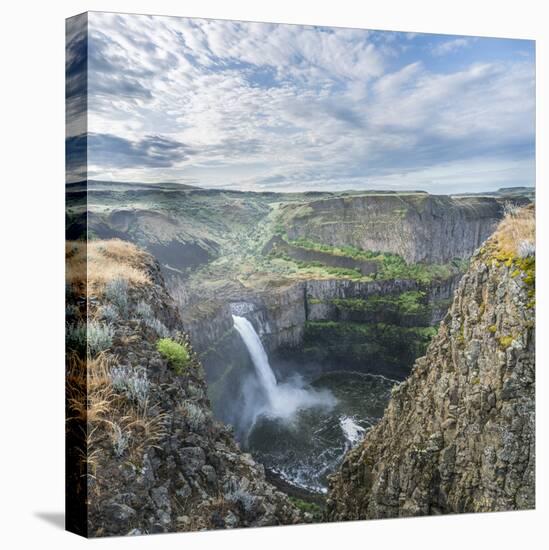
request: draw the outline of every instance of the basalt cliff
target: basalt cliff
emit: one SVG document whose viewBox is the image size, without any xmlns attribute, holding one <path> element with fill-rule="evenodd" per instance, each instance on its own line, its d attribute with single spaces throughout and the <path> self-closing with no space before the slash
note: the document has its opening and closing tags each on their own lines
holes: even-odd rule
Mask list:
<svg viewBox="0 0 549 550">
<path fill-rule="evenodd" d="M 451 513 L 527 509 L 535 507 L 535 443 L 534 406 L 535 384 L 534 358 L 535 338 L 534 328 L 535 314 L 534 292 L 535 276 L 535 258 L 533 248 L 533 209 L 529 208 L 504 220 L 496 232 L 473 256 L 469 268 L 459 284 L 451 306 L 425 356 L 417 360 L 409 378 L 393 389 L 392 397 L 382 419 L 346 457 L 340 469 L 331 479 L 326 518 L 333 521 Z"/>
</svg>

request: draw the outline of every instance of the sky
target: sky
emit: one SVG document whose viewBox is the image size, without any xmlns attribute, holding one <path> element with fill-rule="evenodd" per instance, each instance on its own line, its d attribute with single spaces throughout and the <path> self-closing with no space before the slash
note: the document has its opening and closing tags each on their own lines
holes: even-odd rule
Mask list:
<svg viewBox="0 0 549 550">
<path fill-rule="evenodd" d="M 408 190 L 419 189 L 434 193 L 479 192 L 535 183 L 535 42 L 526 40 L 488 38 L 152 16 L 91 13 L 88 20 L 87 71 L 87 170 L 89 179 L 131 182 L 176 182 L 204 187 L 259 191 L 349 190 L 372 189 Z M 67 82 L 81 92 L 84 50 L 68 46 L 67 55 Z M 76 125 L 68 130 L 69 149 L 77 152 L 84 143 Z M 69 166 L 73 179 L 78 179 L 77 166 Z"/>
</svg>

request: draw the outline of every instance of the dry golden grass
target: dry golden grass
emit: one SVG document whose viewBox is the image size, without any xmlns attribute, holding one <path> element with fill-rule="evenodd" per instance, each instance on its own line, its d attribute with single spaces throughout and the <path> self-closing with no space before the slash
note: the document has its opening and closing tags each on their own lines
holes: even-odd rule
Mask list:
<svg viewBox="0 0 549 550">
<path fill-rule="evenodd" d="M 494 234 L 494 238 L 497 244 L 498 251 L 504 254 L 510 255 L 514 255 L 518 254 L 521 243 L 527 242 L 535 246 L 535 212 L 533 204 L 517 210 L 514 212 L 507 214 L 498 226 Z"/>
<path fill-rule="evenodd" d="M 115 396 L 109 372 L 110 366 L 109 356 L 103 353 L 93 358 L 83 359 L 74 354 L 68 358 L 67 373 L 67 395 L 71 417 L 90 423 L 95 423 L 105 420 L 110 412 L 112 403 Z"/>
<path fill-rule="evenodd" d="M 96 472 L 102 456 L 100 449 L 107 437 L 114 445 L 117 436 L 116 431 L 117 427 L 127 438 L 127 448 L 123 453 L 125 458 L 136 465 L 140 463 L 146 450 L 157 445 L 166 435 L 166 413 L 151 414 L 147 405 L 140 407 L 128 402 L 126 398 L 114 391 L 110 371 L 113 357 L 102 353 L 92 359 L 85 360 L 74 354 L 67 359 L 67 397 L 69 408 L 68 418 L 71 428 L 83 431 L 79 438 L 85 441 L 80 451 L 81 459 L 86 465 L 85 469 L 91 477 L 96 477 Z"/>
<path fill-rule="evenodd" d="M 82 242 L 80 241 L 67 241 L 66 246 L 66 280 L 68 284 L 77 287 L 87 287 L 87 294 L 100 295 L 107 283 L 116 279 L 123 279 L 134 285 L 139 286 L 150 284 L 150 279 L 145 270 L 145 264 L 149 258 L 148 254 L 133 244 L 119 239 Z"/>
<path fill-rule="evenodd" d="M 132 433 L 132 439 L 140 443 L 133 450 L 137 455 L 141 456 L 146 448 L 155 447 L 167 434 L 165 423 L 167 414 L 162 413 L 151 415 L 147 409 L 141 410 L 133 408 L 127 418 L 128 422 L 126 426 Z"/>
<path fill-rule="evenodd" d="M 158 448 L 158 443 L 166 436 L 167 432 L 165 424 L 167 415 L 163 413 L 153 415 L 145 408 L 131 406 L 114 411 L 110 420 L 106 421 L 110 429 L 110 435 L 113 445 L 118 436 L 116 432 L 117 428 L 128 438 L 127 449 L 124 453 L 129 461 L 134 464 L 140 464 L 143 458 L 144 453 L 149 449 L 154 447 Z"/>
<path fill-rule="evenodd" d="M 88 476 L 95 477 L 98 463 L 101 455 L 97 447 L 97 443 L 101 436 L 101 427 L 111 413 L 113 401 L 115 397 L 109 373 L 109 357 L 105 354 L 100 354 L 93 359 L 85 360 L 72 353 L 67 359 L 66 386 L 66 392 L 68 408 L 67 415 L 67 427 L 72 433 L 72 441 L 78 444 L 78 451 L 80 464 L 79 469 Z"/>
</svg>

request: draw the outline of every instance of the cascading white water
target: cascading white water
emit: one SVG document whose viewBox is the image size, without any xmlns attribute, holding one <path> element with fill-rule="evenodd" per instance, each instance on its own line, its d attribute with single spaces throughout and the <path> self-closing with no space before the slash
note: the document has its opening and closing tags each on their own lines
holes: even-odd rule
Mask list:
<svg viewBox="0 0 549 550">
<path fill-rule="evenodd" d="M 243 317 L 233 315 L 234 326 L 239 333 L 249 353 L 262 386 L 265 391 L 270 404 L 272 405 L 274 400 L 277 389 L 277 380 L 270 366 L 266 352 L 259 337 L 250 321 Z"/>
<path fill-rule="evenodd" d="M 332 407 L 336 401 L 332 394 L 326 391 L 317 391 L 311 388 L 305 388 L 300 378 L 295 378 L 288 382 L 278 383 L 270 365 L 267 354 L 258 335 L 250 321 L 243 317 L 233 315 L 234 326 L 239 333 L 250 355 L 261 386 L 265 393 L 267 402 L 258 404 L 253 418 L 262 414 L 273 417 L 290 419 L 297 410 L 315 406 Z"/>
</svg>

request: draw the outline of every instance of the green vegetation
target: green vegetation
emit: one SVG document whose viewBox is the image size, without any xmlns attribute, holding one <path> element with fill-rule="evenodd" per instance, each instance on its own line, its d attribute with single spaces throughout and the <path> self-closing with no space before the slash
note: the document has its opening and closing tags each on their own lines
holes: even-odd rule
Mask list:
<svg viewBox="0 0 549 550">
<path fill-rule="evenodd" d="M 386 317 L 427 316 L 431 311 L 429 305 L 425 302 L 426 292 L 419 291 L 408 291 L 398 294 L 373 295 L 366 298 L 336 299 L 332 300 L 332 303 L 339 308 L 345 310 L 375 314 L 380 314 Z"/>
<path fill-rule="evenodd" d="M 292 258 L 285 252 L 278 250 L 273 250 L 269 255 L 271 262 L 270 268 L 285 268 L 285 274 L 290 275 L 298 273 L 305 275 L 306 274 L 316 277 L 337 277 L 345 279 L 349 279 L 367 281 L 373 280 L 370 276 L 365 276 L 357 269 L 342 267 L 329 266 L 319 261 L 315 260 L 305 261 Z"/>
<path fill-rule="evenodd" d="M 511 345 L 514 339 L 513 336 L 508 335 L 510 336 L 503 336 L 498 338 L 499 343 L 501 348 L 505 350 Z"/>
<path fill-rule="evenodd" d="M 442 280 L 451 277 L 455 272 L 464 270 L 466 266 L 461 262 L 454 261 L 448 264 L 407 264 L 403 258 L 394 254 L 379 254 L 382 258 L 381 263 L 381 267 L 376 276 L 377 280 L 396 279 L 410 279 L 415 280 L 423 284 L 428 284 L 437 279 Z"/>
<path fill-rule="evenodd" d="M 304 261 L 296 260 L 285 256 L 281 259 L 295 263 L 299 269 L 305 270 L 313 268 L 319 268 L 331 275 L 339 277 L 355 279 L 363 278 L 362 274 L 358 269 L 327 266 L 319 261 Z"/>
<path fill-rule="evenodd" d="M 166 358 L 169 364 L 177 374 L 182 374 L 190 359 L 190 356 L 186 346 L 179 343 L 169 338 L 162 338 L 157 341 L 156 347 L 158 352 Z"/>
<path fill-rule="evenodd" d="M 396 254 L 362 250 L 352 246 L 333 246 L 314 242 L 303 238 L 288 241 L 291 245 L 302 248 L 330 254 L 336 256 L 347 257 L 359 261 L 372 261 L 378 263 L 378 269 L 377 273 L 364 277 L 359 270 L 343 270 L 341 275 L 356 279 L 379 280 L 402 279 L 411 279 L 427 285 L 435 279 L 446 279 L 456 272 L 465 270 L 467 266 L 467 261 L 461 260 L 455 260 L 447 264 L 407 264 L 403 258 Z M 284 259 L 294 262 L 301 269 L 314 266 L 319 267 L 324 264 L 317 262 L 299 262 L 284 255 Z M 331 268 L 323 266 L 328 273 L 339 268 Z M 338 275 L 335 271 L 333 274 Z"/>
<path fill-rule="evenodd" d="M 349 257 L 359 261 L 373 260 L 377 259 L 378 253 L 363 250 L 350 246 L 344 246 L 338 247 L 314 242 L 304 238 L 301 238 L 294 240 L 288 242 L 295 246 L 311 250 L 317 251 L 339 256 Z"/>
<path fill-rule="evenodd" d="M 321 506 L 315 503 L 305 501 L 296 497 L 289 496 L 290 501 L 301 511 L 304 513 L 312 514 L 314 521 L 322 521 L 323 517 L 323 511 Z"/>
<path fill-rule="evenodd" d="M 355 333 L 370 336 L 375 333 L 388 335 L 392 333 L 397 338 L 401 335 L 409 333 L 419 337 L 425 337 L 429 339 L 437 333 L 438 329 L 430 326 L 420 327 L 403 327 L 386 323 L 358 323 L 330 321 L 308 321 L 305 328 L 311 331 L 322 331 L 326 329 L 335 330 L 339 335 L 343 336 Z"/>
<path fill-rule="evenodd" d="M 530 256 L 526 258 L 519 258 L 515 261 L 515 265 L 524 273 L 523 280 L 528 287 L 533 288 L 535 285 L 535 256 Z"/>
<path fill-rule="evenodd" d="M 514 252 L 492 246 L 490 250 L 484 252 L 490 252 L 491 261 L 495 264 L 504 265 L 512 270 L 511 275 L 514 279 L 521 279 L 526 286 L 527 290 L 528 301 L 526 305 L 528 309 L 534 309 L 536 304 L 535 297 L 535 284 L 536 274 L 535 276 L 536 265 L 535 256 L 532 255 L 522 258 Z"/>
</svg>

